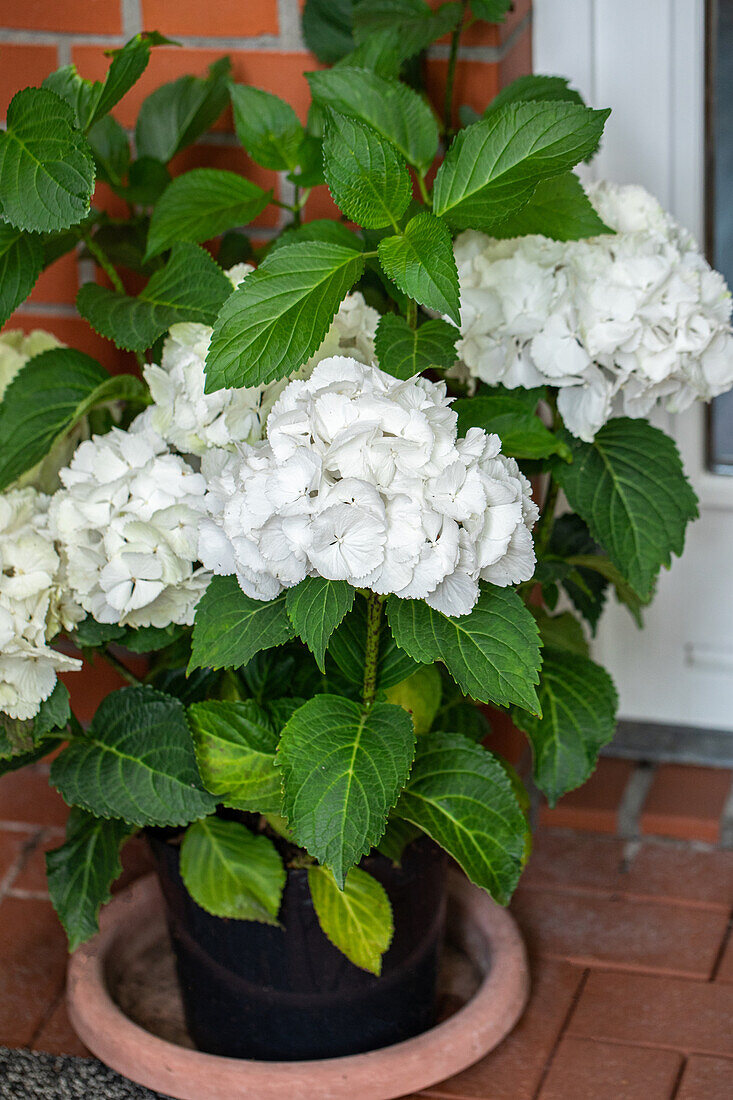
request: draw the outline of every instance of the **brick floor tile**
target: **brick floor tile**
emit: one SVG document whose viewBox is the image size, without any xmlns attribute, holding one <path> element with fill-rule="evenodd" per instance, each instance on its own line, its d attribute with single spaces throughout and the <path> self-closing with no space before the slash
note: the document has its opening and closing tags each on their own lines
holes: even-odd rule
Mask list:
<svg viewBox="0 0 733 1100">
<path fill-rule="evenodd" d="M 539 1100 L 668 1100 L 672 1096 L 682 1063 L 682 1057 L 675 1052 L 568 1038 L 564 1038 L 554 1055 L 550 1070 L 539 1095 Z"/>
<path fill-rule="evenodd" d="M 25 850 L 36 834 L 31 830 L 0 830 L 0 887 L 9 877 L 11 872 L 21 864 Z"/>
<path fill-rule="evenodd" d="M 586 784 L 564 796 L 553 809 L 542 804 L 540 815 L 541 824 L 557 827 L 570 828 L 606 833 L 616 833 L 618 820 L 617 816 L 618 806 L 635 766 L 631 761 L 603 758 Z"/>
<path fill-rule="evenodd" d="M 652 1046 L 686 1052 L 733 1058 L 733 1030 L 729 1024 L 733 1016 L 733 987 L 723 983 L 700 982 L 647 975 L 597 972 L 591 972 L 568 1026 L 567 1033 L 576 1037 L 615 1041 L 644 1046 Z"/>
<path fill-rule="evenodd" d="M 553 829 L 540 829 L 533 838 L 533 850 L 521 880 L 522 887 L 556 888 L 609 893 L 617 889 L 624 852 L 624 843 L 618 839 L 588 833 L 560 832 Z"/>
<path fill-rule="evenodd" d="M 702 851 L 659 843 L 644 843 L 631 861 L 627 871 L 620 877 L 619 888 L 625 893 L 641 897 L 655 897 L 688 903 L 698 903 L 728 909 L 733 908 L 733 851 Z"/>
<path fill-rule="evenodd" d="M 729 1100 L 733 1093 L 733 1060 L 694 1056 L 687 1062 L 675 1100 Z"/>
<path fill-rule="evenodd" d="M 14 822 L 32 824 L 43 826 L 64 826 L 68 814 L 68 808 L 56 790 L 49 785 L 47 768 L 39 764 L 0 777 L 0 822 Z"/>
<path fill-rule="evenodd" d="M 520 888 L 512 901 L 512 908 L 526 936 L 531 951 L 537 954 L 568 959 L 577 965 L 647 971 L 703 979 L 709 977 L 718 955 L 727 925 L 727 915 L 724 911 L 676 905 L 668 905 L 616 896 L 587 896 Z"/>
<path fill-rule="evenodd" d="M 49 1017 L 45 1021 L 32 1044 L 33 1050 L 54 1054 L 76 1055 L 82 1057 L 91 1057 L 90 1052 L 77 1036 L 69 1020 L 64 996 L 62 995 Z"/>
<path fill-rule="evenodd" d="M 0 1044 L 13 1047 L 29 1045 L 37 1029 L 61 993 L 66 966 L 67 953 L 64 933 L 50 903 L 42 900 L 21 900 L 6 897 L 0 904 Z"/>
<path fill-rule="evenodd" d="M 721 960 L 718 964 L 715 976 L 717 981 L 733 983 L 733 935 L 729 935 Z"/>
<path fill-rule="evenodd" d="M 113 892 L 117 892 L 128 886 L 138 878 L 156 868 L 147 841 L 142 836 L 134 836 L 127 841 L 121 852 L 122 874 L 113 886 Z"/>
<path fill-rule="evenodd" d="M 447 1082 L 428 1090 L 427 1096 L 471 1100 L 532 1100 L 540 1081 L 545 1065 L 561 1031 L 582 977 L 582 971 L 563 963 L 542 961 L 533 970 L 531 999 L 524 1015 L 508 1038 L 493 1052 L 481 1061 Z"/>
<path fill-rule="evenodd" d="M 642 833 L 668 836 L 689 840 L 699 840 L 716 843 L 720 836 L 720 819 L 733 779 L 733 774 L 730 770 L 682 765 L 663 765 L 657 771 L 643 807 L 640 821 Z"/>
</svg>

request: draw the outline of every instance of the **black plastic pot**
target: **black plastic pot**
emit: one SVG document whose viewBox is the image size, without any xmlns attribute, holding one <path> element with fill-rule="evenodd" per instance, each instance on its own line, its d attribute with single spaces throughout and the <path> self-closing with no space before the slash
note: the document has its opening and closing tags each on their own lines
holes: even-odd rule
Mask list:
<svg viewBox="0 0 733 1100">
<path fill-rule="evenodd" d="M 304 869 L 288 870 L 280 916 L 281 927 L 215 917 L 202 910 L 189 895 L 180 877 L 178 848 L 154 832 L 149 837 L 166 902 L 168 922 L 176 958 L 189 1032 L 200 1050 L 225 1056 L 267 1060 L 303 1060 L 342 1056 L 384 1047 L 419 1034 L 435 1023 L 437 977 L 445 922 L 445 860 L 442 852 L 426 838 L 413 843 L 405 852 L 401 868 L 379 855 L 367 857 L 361 864 L 383 884 L 392 902 L 395 926 L 394 940 L 384 959 L 380 978 L 352 965 L 327 939 L 317 922 Z"/>
</svg>

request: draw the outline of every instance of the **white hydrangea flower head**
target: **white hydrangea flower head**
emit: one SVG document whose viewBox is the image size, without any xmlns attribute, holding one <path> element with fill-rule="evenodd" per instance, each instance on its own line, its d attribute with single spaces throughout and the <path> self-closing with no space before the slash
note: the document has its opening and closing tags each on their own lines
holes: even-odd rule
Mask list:
<svg viewBox="0 0 733 1100">
<path fill-rule="evenodd" d="M 472 230 L 460 235 L 454 245 L 461 287 L 461 338 L 458 344 L 459 370 L 489 384 L 528 388 L 546 384 L 560 388 L 558 406 L 568 430 L 589 442 L 612 415 L 647 416 L 659 402 L 671 411 L 681 411 L 695 400 L 708 400 L 733 386 L 733 337 L 731 333 L 731 297 L 723 277 L 710 268 L 691 237 L 644 188 L 601 182 L 589 186 L 588 196 L 604 222 L 616 231 L 589 240 L 558 242 L 537 236 L 498 241 Z"/>
<path fill-rule="evenodd" d="M 154 401 L 147 418 L 153 430 L 182 454 L 201 456 L 212 448 L 228 448 L 238 443 L 252 443 L 262 438 L 268 413 L 288 382 L 287 378 L 257 387 L 220 389 L 209 394 L 205 393 L 205 362 L 213 330 L 210 326 L 194 323 L 179 323 L 172 326 L 164 343 L 160 364 L 147 364 L 142 370 Z M 290 377 L 307 378 L 319 361 L 333 354 L 349 354 L 367 363 L 374 360 L 374 340 L 379 314 L 368 306 L 359 292 L 354 292 L 344 300 L 322 345 L 310 360 Z M 241 263 L 225 272 L 235 288 L 254 270 L 252 264 Z"/>
<path fill-rule="evenodd" d="M 149 409 L 126 432 L 115 428 L 80 444 L 70 465 L 61 472 L 63 488 L 54 495 L 50 509 L 51 531 L 64 550 L 69 585 L 78 603 L 99 622 L 142 627 L 192 623 L 195 606 L 208 584 L 208 574 L 196 565 L 198 528 L 205 490 L 205 480 L 181 457 L 170 452 L 165 442 L 150 427 Z"/>
<path fill-rule="evenodd" d="M 291 381 L 273 408 L 267 421 L 267 439 L 253 445 L 239 444 L 235 452 L 211 451 L 202 459 L 202 472 L 207 482 L 207 516 L 202 520 L 198 554 L 204 566 L 217 574 L 236 575 L 245 594 L 266 601 L 312 574 L 407 598 L 423 598 L 434 608 L 454 616 L 468 613 L 478 598 L 480 578 L 503 586 L 531 578 L 535 561 L 530 531 L 538 515 L 529 484 L 513 460 L 501 455 L 499 438 L 472 427 L 465 438 L 457 439 L 457 416 L 451 409 L 445 386 L 418 376 L 405 382 L 350 357 L 335 356 L 318 363 L 309 379 Z"/>
<path fill-rule="evenodd" d="M 42 703 L 54 689 L 57 671 L 72 671 L 81 667 L 81 662 L 56 651 L 47 644 L 61 629 L 70 629 L 84 616 L 84 612 L 68 598 L 62 559 L 49 532 L 48 515 L 49 498 L 29 488 L 10 491 L 0 496 L 0 709 L 12 718 L 24 720 L 34 717 Z"/>
</svg>

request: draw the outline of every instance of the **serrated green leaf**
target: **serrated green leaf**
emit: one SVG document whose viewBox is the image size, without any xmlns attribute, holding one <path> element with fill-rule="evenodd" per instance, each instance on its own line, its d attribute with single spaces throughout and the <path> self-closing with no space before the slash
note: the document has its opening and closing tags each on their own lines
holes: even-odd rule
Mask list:
<svg viewBox="0 0 733 1100">
<path fill-rule="evenodd" d="M 379 261 L 384 271 L 405 294 L 427 307 L 448 315 L 456 324 L 460 324 L 460 293 L 457 269 L 449 230 L 445 224 L 428 212 L 421 212 L 409 221 L 401 235 L 383 238 L 378 245 Z"/>
<path fill-rule="evenodd" d="M 573 605 L 588 623 L 594 634 L 605 603 L 608 580 L 600 571 L 587 569 L 580 565 L 568 566 L 565 559 L 572 556 L 599 555 L 602 551 L 591 535 L 584 521 L 572 512 L 557 517 L 554 521 L 548 549 L 551 554 L 563 560 L 539 563 L 538 572 L 548 569 L 553 571 L 555 580 L 560 581 Z M 618 579 L 623 580 L 617 570 Z M 633 592 L 627 585 L 628 590 L 633 596 Z"/>
<path fill-rule="evenodd" d="M 543 645 L 548 648 L 565 650 L 583 657 L 589 657 L 589 647 L 580 622 L 571 612 L 566 611 L 556 615 L 550 615 L 542 609 L 532 606 L 530 609 L 538 626 Z"/>
<path fill-rule="evenodd" d="M 352 31 L 353 0 L 306 0 L 302 18 L 302 30 L 307 47 L 320 61 L 330 64 L 338 61 L 355 47 Z"/>
<path fill-rule="evenodd" d="M 287 245 L 312 241 L 317 241 L 334 244 L 357 251 L 363 250 L 365 246 L 363 239 L 342 223 L 329 219 L 316 219 L 297 226 L 291 226 L 272 242 L 269 249 L 268 255 Z"/>
<path fill-rule="evenodd" d="M 225 387 L 256 386 L 283 377 L 300 368 L 319 347 L 326 335 L 341 301 L 361 275 L 365 263 L 360 253 L 338 245 L 318 241 L 292 244 L 274 251 L 231 295 L 217 317 L 206 361 L 206 393 Z"/>
<path fill-rule="evenodd" d="M 159 87 L 144 100 L 137 119 L 135 134 L 135 141 L 138 157 L 150 157 L 166 163 L 182 149 L 191 144 L 212 126 L 228 103 L 229 58 L 223 58 L 210 66 L 208 78 L 203 79 L 188 75 Z"/>
<path fill-rule="evenodd" d="M 74 950 L 97 933 L 99 910 L 111 898 L 111 884 L 121 873 L 120 848 L 135 829 L 122 821 L 97 818 L 77 807 L 73 807 L 67 821 L 65 843 L 47 853 L 45 858 L 49 896 L 65 930 L 70 952 Z"/>
<path fill-rule="evenodd" d="M 461 4 L 457 2 L 442 3 L 435 11 L 422 0 L 362 0 L 354 7 L 353 24 L 354 39 L 359 45 L 382 39 L 398 42 L 400 59 L 404 60 L 415 55 L 446 34 L 454 30 L 461 17 Z"/>
<path fill-rule="evenodd" d="M 157 652 L 169 646 L 184 636 L 185 627 L 174 624 L 164 627 L 155 627 L 151 626 L 125 629 L 121 643 L 126 649 L 132 652 L 142 654 Z"/>
<path fill-rule="evenodd" d="M 611 740 L 614 734 L 618 699 L 612 679 L 606 671 L 588 658 L 565 650 L 545 649 L 539 693 L 543 717 L 538 719 L 523 712 L 514 713 L 514 721 L 527 735 L 532 745 L 534 757 L 534 779 L 552 806 L 564 793 L 584 783 L 595 767 L 599 750 Z"/>
<path fill-rule="evenodd" d="M 39 710 L 34 718 L 27 720 L 13 719 L 6 713 L 0 710 L 0 759 L 15 757 L 34 752 L 43 740 L 50 734 L 66 726 L 70 716 L 69 693 L 63 683 L 57 680 L 53 690 L 49 697 L 41 702 Z M 50 746 L 42 751 L 50 751 Z"/>
<path fill-rule="evenodd" d="M 498 759 L 480 746 L 457 733 L 433 733 L 420 740 L 410 779 L 395 809 L 395 814 L 420 828 L 455 859 L 473 883 L 489 892 L 502 906 L 507 904 L 519 878 L 524 850 L 526 821 L 509 778 Z"/>
<path fill-rule="evenodd" d="M 274 764 L 279 732 L 268 713 L 254 701 L 232 702 L 211 700 L 193 704 L 187 709 L 198 766 L 205 787 L 227 805 L 240 810 L 258 813 L 280 813 L 282 805 L 281 777 Z"/>
<path fill-rule="evenodd" d="M 555 475 L 566 495 L 571 508 L 585 520 L 592 536 L 604 549 L 637 594 L 644 600 L 650 596 L 660 567 L 671 565 L 671 556 L 682 554 L 687 523 L 698 515 L 696 496 L 685 476 L 676 444 L 661 431 L 642 420 L 614 417 L 598 432 L 593 443 L 588 444 L 568 435 L 567 440 L 573 454 L 573 462 L 556 470 Z"/>
<path fill-rule="evenodd" d="M 99 646 L 104 646 L 111 641 L 117 641 L 125 636 L 126 628 L 113 623 L 100 623 L 88 616 L 75 626 L 72 635 L 75 644 L 81 649 L 93 648 Z"/>
<path fill-rule="evenodd" d="M 258 164 L 273 170 L 294 170 L 299 164 L 299 153 L 305 134 L 298 118 L 290 104 L 270 92 L 248 86 L 231 83 L 229 88 L 237 136 L 242 145 Z"/>
<path fill-rule="evenodd" d="M 112 401 L 138 396 L 145 390 L 140 380 L 130 375 L 109 376 L 96 360 L 72 348 L 53 348 L 34 357 L 21 369 L 6 390 L 0 408 L 0 488 L 4 488 L 43 459 L 57 441 L 92 409 Z"/>
<path fill-rule="evenodd" d="M 641 616 L 642 608 L 652 600 L 654 593 L 654 584 L 646 597 L 642 599 L 627 581 L 618 568 L 605 556 L 594 553 L 587 555 L 571 555 L 566 558 L 566 563 L 572 570 L 564 581 L 564 586 L 570 595 L 572 589 L 573 581 L 576 573 L 583 577 L 583 585 L 587 593 L 589 574 L 594 574 L 613 585 L 617 599 L 625 605 L 639 627 L 643 625 Z M 576 580 L 575 587 L 579 587 Z"/>
<path fill-rule="evenodd" d="M 0 133 L 0 206 L 4 220 L 17 228 L 37 232 L 62 230 L 76 224 L 88 214 L 95 178 L 92 152 L 83 134 L 75 128 L 73 111 L 66 102 L 46 88 L 27 88 L 14 95 L 7 112 L 7 129 Z"/>
<path fill-rule="evenodd" d="M 527 74 L 517 78 L 500 90 L 484 113 L 485 118 L 511 103 L 526 102 L 568 102 L 586 106 L 582 97 L 575 89 L 569 87 L 568 79 L 560 76 L 533 74 Z"/>
<path fill-rule="evenodd" d="M 208 816 L 188 828 L 181 845 L 180 870 L 186 888 L 198 905 L 213 915 L 230 919 L 249 920 L 276 925 L 286 878 L 285 868 L 274 844 L 267 837 L 254 835 L 244 824 Z"/>
<path fill-rule="evenodd" d="M 329 654 L 348 681 L 359 686 L 363 685 L 366 642 L 366 601 L 359 595 L 353 608 L 333 634 L 329 647 Z M 420 667 L 405 651 L 398 648 L 392 635 L 388 622 L 383 619 L 381 624 L 377 673 L 377 686 L 379 690 L 384 690 L 401 682 Z"/>
<path fill-rule="evenodd" d="M 596 111 L 567 102 L 509 103 L 464 130 L 454 139 L 437 174 L 433 191 L 434 211 L 456 228 L 492 229 L 528 202 L 540 181 L 563 173 L 588 156 L 597 148 L 609 110 Z"/>
<path fill-rule="evenodd" d="M 382 885 L 368 872 L 355 867 L 348 872 L 343 889 L 339 889 L 331 871 L 327 867 L 311 866 L 307 872 L 310 891 L 316 915 L 321 929 L 327 937 L 353 964 L 378 976 L 381 972 L 382 958 L 391 943 L 394 930 L 391 903 Z"/>
<path fill-rule="evenodd" d="M 188 672 L 197 667 L 226 668 L 238 668 L 248 663 L 254 655 L 263 650 L 278 646 L 291 639 L 295 634 L 287 614 L 285 593 L 268 602 L 252 599 L 244 594 L 234 576 L 220 577 L 214 576 L 196 609 L 191 659 Z"/>
<path fill-rule="evenodd" d="M 398 220 L 406 209 L 411 198 L 412 184 L 405 162 L 400 157 L 391 143 L 384 139 L 371 127 L 329 109 L 323 146 L 324 172 L 332 197 L 344 215 L 350 220 L 366 228 L 379 228 L 391 224 L 396 228 Z"/>
<path fill-rule="evenodd" d="M 130 167 L 130 149 L 128 137 L 122 126 L 111 115 L 106 115 L 94 124 L 86 135 L 93 153 L 99 178 L 110 184 L 114 188 L 119 188 Z M 115 226 L 115 231 L 121 227 Z"/>
<path fill-rule="evenodd" d="M 128 203 L 150 206 L 156 203 L 170 184 L 172 178 L 165 164 L 153 157 L 145 156 L 137 159 L 130 166 L 127 186 L 116 190 Z"/>
<path fill-rule="evenodd" d="M 156 205 L 150 224 L 146 261 L 180 241 L 201 242 L 217 236 L 229 229 L 249 223 L 263 211 L 272 197 L 272 191 L 266 192 L 235 172 L 215 169 L 199 168 L 190 171 L 176 178 L 166 189 Z"/>
<path fill-rule="evenodd" d="M 447 368 L 455 362 L 456 356 L 455 346 L 459 333 L 455 327 L 439 319 L 426 321 L 418 328 L 412 329 L 404 318 L 395 314 L 385 314 L 379 320 L 375 339 L 375 351 L 381 369 L 399 379 L 408 379 L 433 367 Z"/>
<path fill-rule="evenodd" d="M 436 155 L 438 144 L 438 129 L 436 120 L 429 106 L 418 94 L 404 84 L 387 80 L 365 69 L 339 67 L 334 69 L 307 74 L 313 97 L 321 105 L 363 122 L 372 127 L 384 138 L 393 144 L 398 151 L 409 163 L 422 170 L 427 170 Z"/>
<path fill-rule="evenodd" d="M 428 664 L 440 659 L 464 693 L 480 701 L 506 706 L 512 703 L 536 713 L 539 709 L 535 686 L 539 681 L 540 653 L 537 627 L 530 613 L 514 590 L 484 585 L 477 603 L 469 615 L 452 618 L 432 609 L 421 600 L 403 600 L 391 595 L 387 602 L 387 614 L 396 643 L 417 661 Z"/>
<path fill-rule="evenodd" d="M 4 324 L 13 312 L 30 294 L 44 266 L 44 250 L 40 236 L 25 233 L 9 225 L 0 223 L 0 327 Z"/>
<path fill-rule="evenodd" d="M 164 267 L 154 273 L 141 293 L 135 298 L 93 283 L 84 283 L 77 295 L 76 304 L 80 314 L 88 320 L 94 330 L 112 341 L 119 347 L 127 350 L 144 351 L 175 322 L 191 321 L 212 325 L 218 311 L 231 292 L 231 284 L 220 268 L 204 249 L 193 243 L 181 242 L 173 245 L 170 257 Z"/>
<path fill-rule="evenodd" d="M 503 454 L 522 459 L 538 459 L 557 454 L 566 459 L 570 458 L 570 450 L 564 441 L 545 426 L 538 416 L 521 401 L 511 396 L 499 395 L 477 395 L 470 398 L 463 398 L 456 401 L 452 407 L 458 414 L 458 433 L 464 435 L 470 427 L 476 426 L 501 437 Z"/>
<path fill-rule="evenodd" d="M 403 708 L 379 702 L 367 708 L 342 697 L 323 694 L 310 700 L 292 714 L 282 733 L 276 762 L 283 772 L 283 810 L 298 844 L 332 870 L 339 888 L 343 889 L 347 871 L 378 842 L 385 830 L 388 812 L 394 805 L 408 777 L 414 753 L 415 735 L 411 718 Z"/>
<path fill-rule="evenodd" d="M 345 581 L 334 581 L 317 576 L 305 578 L 301 583 L 287 591 L 286 598 L 287 612 L 296 633 L 312 652 L 321 671 L 325 672 L 325 655 L 330 637 L 352 607 L 355 595 L 355 589 Z"/>
<path fill-rule="evenodd" d="M 183 706 L 179 700 L 148 687 L 126 687 L 108 695 L 99 706 L 86 736 L 73 737 L 68 746 L 52 763 L 51 779 L 69 805 L 78 805 L 99 817 L 120 819 L 136 825 L 185 825 L 214 810 L 215 799 L 203 789 L 197 769 L 193 745 Z"/>
<path fill-rule="evenodd" d="M 507 13 L 512 7 L 512 0 L 470 0 L 470 5 L 471 11 L 475 18 L 491 22 L 503 22 Z"/>
<path fill-rule="evenodd" d="M 494 238 L 504 239 L 533 234 L 538 234 L 560 241 L 576 240 L 614 232 L 599 217 L 587 196 L 578 177 L 572 172 L 567 172 L 548 180 L 541 180 L 526 205 L 492 230 Z"/>
<path fill-rule="evenodd" d="M 389 817 L 385 832 L 377 846 L 377 850 L 396 865 L 400 866 L 405 848 L 422 835 L 421 830 L 391 813 Z"/>
</svg>

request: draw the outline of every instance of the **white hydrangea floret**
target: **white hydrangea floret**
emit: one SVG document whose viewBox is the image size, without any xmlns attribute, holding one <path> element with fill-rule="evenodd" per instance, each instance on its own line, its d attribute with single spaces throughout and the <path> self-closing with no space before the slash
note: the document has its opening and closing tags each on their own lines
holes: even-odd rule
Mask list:
<svg viewBox="0 0 733 1100">
<path fill-rule="evenodd" d="M 27 720 L 36 715 L 42 702 L 49 697 L 55 685 L 57 671 L 74 671 L 81 667 L 81 662 L 52 649 L 47 643 L 62 629 L 71 629 L 85 614 L 68 596 L 62 559 L 49 532 L 47 520 L 49 498 L 31 488 L 10 491 L 0 496 L 0 710 L 14 719 Z"/>
<path fill-rule="evenodd" d="M 407 598 L 423 598 L 433 607 L 453 616 L 469 613 L 478 597 L 480 578 L 502 586 L 530 579 L 535 562 L 530 530 L 537 517 L 529 485 L 514 461 L 500 454 L 500 439 L 473 427 L 464 439 L 457 439 L 457 416 L 450 408 L 445 386 L 420 377 L 402 381 L 352 358 L 334 356 L 319 363 L 308 380 L 294 380 L 288 385 L 267 419 L 267 439 L 229 452 L 213 451 L 203 457 L 202 470 L 207 482 L 207 517 L 202 519 L 199 552 L 202 564 L 216 574 L 236 575 L 245 594 L 266 601 L 312 574 Z"/>
<path fill-rule="evenodd" d="M 198 524 L 203 505 L 205 482 L 180 456 L 170 453 L 164 441 L 150 429 L 148 410 L 134 422 L 129 432 L 114 428 L 106 435 L 93 437 L 79 446 L 70 465 L 60 472 L 63 488 L 53 496 L 50 512 L 51 529 L 65 550 L 69 585 L 80 605 L 98 621 L 136 627 L 192 623 L 195 606 L 208 582 L 208 575 L 196 565 Z"/>
<path fill-rule="evenodd" d="M 722 276 L 710 268 L 693 240 L 644 188 L 600 182 L 589 186 L 588 195 L 603 221 L 616 232 L 587 240 L 558 242 L 537 235 L 498 241 L 474 230 L 461 234 L 454 245 L 461 287 L 461 338 L 458 344 L 459 370 L 487 383 L 529 388 L 546 384 L 559 388 L 558 408 L 569 431 L 588 442 L 612 416 L 646 417 L 658 402 L 677 413 L 696 400 L 709 400 L 733 385 L 733 337 L 731 333 L 731 296 Z"/>
</svg>

